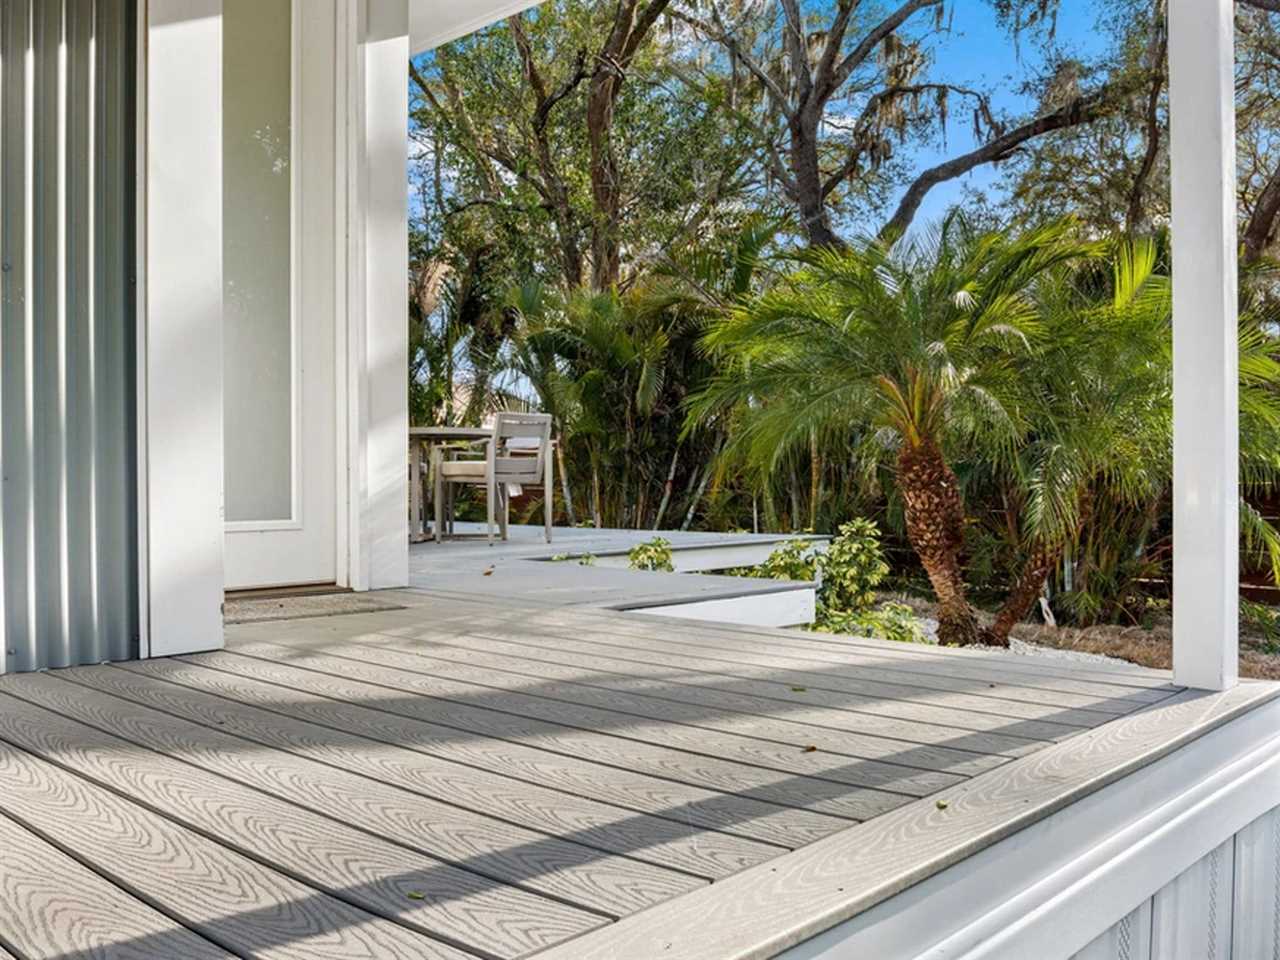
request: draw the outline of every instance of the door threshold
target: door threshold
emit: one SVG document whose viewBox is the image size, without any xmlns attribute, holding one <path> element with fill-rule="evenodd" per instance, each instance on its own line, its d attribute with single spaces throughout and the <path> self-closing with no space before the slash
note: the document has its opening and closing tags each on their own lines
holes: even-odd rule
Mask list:
<svg viewBox="0 0 1280 960">
<path fill-rule="evenodd" d="M 339 587 L 336 583 L 329 582 L 242 589 L 226 590 L 223 597 L 227 601 L 237 601 L 319 596 L 352 593 L 351 587 Z"/>
</svg>

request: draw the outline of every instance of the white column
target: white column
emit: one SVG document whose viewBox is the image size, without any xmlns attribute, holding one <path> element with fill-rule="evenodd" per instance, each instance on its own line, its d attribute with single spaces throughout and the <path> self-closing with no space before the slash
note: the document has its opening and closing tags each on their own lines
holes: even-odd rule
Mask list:
<svg viewBox="0 0 1280 960">
<path fill-rule="evenodd" d="M 408 94 L 409 20 L 407 0 L 370 0 L 360 6 L 365 16 L 352 69 L 348 157 L 357 169 L 349 188 L 348 366 L 349 498 L 349 584 L 357 590 L 407 586 L 408 582 L 408 179 Z"/>
<path fill-rule="evenodd" d="M 1238 672 L 1238 431 L 1237 260 L 1233 0 L 1169 0 L 1169 18 L 1174 334 L 1174 408 L 1173 653 L 1175 681 L 1190 687 L 1221 691 L 1236 684 Z"/>
<path fill-rule="evenodd" d="M 147 5 L 146 46 L 145 222 L 144 301 L 141 336 L 140 395 L 141 523 L 145 540 L 145 583 L 149 644 L 143 655 L 160 656 L 211 649 L 222 646 L 223 550 L 222 252 L 222 4 L 221 0 L 167 0 Z"/>
</svg>

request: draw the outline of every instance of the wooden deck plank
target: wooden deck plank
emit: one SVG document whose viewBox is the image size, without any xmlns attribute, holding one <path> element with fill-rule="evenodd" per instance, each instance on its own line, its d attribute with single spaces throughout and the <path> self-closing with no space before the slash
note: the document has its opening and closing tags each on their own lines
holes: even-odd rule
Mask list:
<svg viewBox="0 0 1280 960">
<path fill-rule="evenodd" d="M 119 668 L 141 672 L 236 702 L 249 703 L 275 714 L 368 739 L 430 758 L 472 768 L 687 825 L 790 848 L 796 848 L 849 826 L 850 820 L 715 791 L 501 739 L 483 739 L 451 726 L 364 706 L 359 701 L 377 702 L 387 696 L 380 688 L 325 676 L 314 677 L 296 669 L 223 654 L 208 654 L 198 663 L 171 660 L 122 664 Z"/>
<path fill-rule="evenodd" d="M 485 817 L 278 751 L 53 676 L 20 686 L 16 694 L 30 702 L 143 747 L 257 789 L 327 818 L 342 810 L 341 820 L 371 835 L 492 879 L 615 917 L 623 916 L 702 886 L 706 880 L 618 856 Z M 111 671 L 93 666 L 74 671 L 83 679 Z"/>
<path fill-rule="evenodd" d="M 580 606 L 568 607 L 524 601 L 512 602 L 419 588 L 405 593 L 421 593 L 431 598 L 438 623 L 475 614 L 506 615 L 534 626 L 559 623 L 576 626 L 592 623 L 630 635 L 656 632 L 694 642 L 728 639 L 735 644 L 756 639 L 775 649 L 822 651 L 856 649 L 872 657 L 889 658 L 897 668 L 919 671 L 981 668 L 994 678 L 1056 689 L 1076 689 L 1086 693 L 1089 688 L 1078 684 L 1103 684 L 1130 688 L 1162 690 L 1171 686 L 1170 672 L 1125 664 L 1066 663 L 1047 657 L 1024 656 L 985 648 L 949 648 L 926 644 L 907 644 L 870 638 L 743 625 L 722 624 L 646 614 L 641 611 L 618 611 Z M 414 621 L 391 618 L 367 622 L 409 623 Z"/>
<path fill-rule="evenodd" d="M 273 644 L 234 645 L 232 652 L 274 656 L 278 649 L 355 660 L 361 670 L 379 665 L 398 671 L 398 684 L 418 686 L 425 695 L 472 701 L 481 700 L 525 718 L 564 724 L 586 730 L 608 731 L 626 739 L 734 763 L 909 796 L 924 796 L 963 781 L 961 776 L 867 758 L 855 752 L 864 745 L 890 758 L 919 754 L 918 745 L 897 741 L 874 741 L 850 732 L 850 754 L 829 754 L 798 741 L 792 744 L 719 731 L 710 723 L 695 727 L 702 717 L 724 715 L 716 711 L 594 687 L 566 684 L 533 676 L 461 666 L 376 644 L 328 646 L 285 646 Z M 732 727 L 737 714 L 729 714 L 721 721 Z"/>
<path fill-rule="evenodd" d="M 684 633 L 643 627 L 628 620 L 603 628 L 598 624 L 579 623 L 571 627 L 542 627 L 528 621 L 515 628 L 507 618 L 476 614 L 440 622 L 395 627 L 384 631 L 393 635 L 433 637 L 477 635 L 518 641 L 529 646 L 581 650 L 602 656 L 624 656 L 628 653 L 674 657 L 690 662 L 690 669 L 722 674 L 728 665 L 740 664 L 739 675 L 754 665 L 773 672 L 804 671 L 820 675 L 836 689 L 878 697 L 915 698 L 928 691 L 942 691 L 994 700 L 1093 710 L 1122 715 L 1143 704 L 1157 702 L 1176 690 L 1135 688 L 1103 683 L 1062 681 L 1010 682 L 1010 678 L 986 669 L 962 664 L 935 669 L 928 664 L 907 669 L 851 645 L 818 654 L 791 654 L 757 638 L 701 638 L 714 643 L 691 645 Z"/>
<path fill-rule="evenodd" d="M 779 847 L 643 814 L 506 777 L 262 709 L 243 700 L 231 701 L 167 679 L 183 673 L 189 676 L 208 671 L 169 661 L 160 660 L 131 664 L 126 668 L 84 668 L 60 672 L 58 676 L 266 746 L 423 797 L 545 834 L 706 879 L 719 879 L 778 855 Z"/>
<path fill-rule="evenodd" d="M 74 957 L 80 960 L 154 960 L 158 957 L 180 957 L 186 960 L 219 960 L 233 955 L 127 893 L 7 817 L 0 814 L 0 959 L 14 957 L 3 948 L 6 943 L 24 957 Z"/>
<path fill-rule="evenodd" d="M 721 759 L 866 787 L 920 794 L 910 780 L 931 780 L 938 790 L 937 778 L 902 770 L 916 756 L 921 769 L 942 759 L 928 748 L 939 747 L 972 748 L 975 738 L 992 752 L 1020 755 L 1036 748 L 1033 739 L 1015 735 L 1028 730 L 1046 740 L 1070 735 L 1076 728 L 1035 721 L 1008 720 L 1005 734 L 996 718 L 979 718 L 974 725 L 992 725 L 989 731 L 886 720 L 873 716 L 824 711 L 802 718 L 812 726 L 841 730 L 846 753 L 861 761 L 853 766 L 844 759 L 737 732 L 751 723 L 750 716 L 768 717 L 770 712 L 795 716 L 805 707 L 738 695 L 729 690 L 710 690 L 704 698 L 722 703 L 685 704 L 673 699 L 683 688 L 662 699 L 620 691 L 455 664 L 390 647 L 395 637 L 373 642 L 354 644 L 278 644 L 233 642 L 228 649 L 240 653 L 282 660 L 291 649 L 297 657 L 320 656 L 353 661 L 360 670 L 383 667 L 400 672 L 399 683 L 411 683 L 423 694 L 459 702 L 483 704 L 531 719 L 611 732 L 632 739 L 672 747 Z M 706 728 L 710 722 L 739 728 L 727 734 Z M 899 735 L 886 738 L 885 723 Z M 531 661 L 524 668 L 528 674 L 537 667 Z M 725 712 L 724 702 L 735 704 L 732 712 Z"/>
<path fill-rule="evenodd" d="M 271 960 L 366 960 L 373 956 L 399 960 L 474 960 L 474 956 L 372 915 L 277 872 L 96 785 L 0 740 L 0 812 L 40 835 L 124 891 L 153 904 L 196 933 L 236 954 Z"/>
<path fill-rule="evenodd" d="M 1005 747 L 1015 756 L 1038 748 L 1040 741 L 992 737 L 978 742 L 993 749 L 992 753 L 946 745 L 953 739 L 968 739 L 973 732 L 935 726 L 927 734 L 915 725 L 885 719 L 873 713 L 879 702 L 853 697 L 855 709 L 846 706 L 851 698 L 817 688 L 772 680 L 751 681 L 726 675 L 686 674 L 677 666 L 538 650 L 532 658 L 515 643 L 505 651 L 484 638 L 465 635 L 449 643 L 368 634 L 361 646 L 391 647 L 429 661 L 472 667 L 480 671 L 497 671 L 543 682 L 538 693 L 566 684 L 610 691 L 610 698 L 590 703 L 611 704 L 611 709 L 746 737 L 803 746 L 827 738 L 830 752 L 950 775 L 970 776 L 1001 765 L 1006 759 L 993 748 Z M 927 790 L 939 788 L 937 779 L 921 775 L 917 784 Z M 326 649 L 321 645 L 306 645 L 305 649 Z M 892 779 L 903 776 L 887 770 Z"/>
<path fill-rule="evenodd" d="M 787 797 L 793 805 L 802 806 L 820 796 L 843 802 L 855 796 L 865 802 L 893 807 L 920 793 L 893 789 L 887 782 L 910 786 L 909 770 L 880 763 L 689 727 L 678 722 L 674 703 L 662 716 L 650 717 L 618 710 L 616 702 L 624 697 L 603 690 L 596 704 L 590 703 L 592 691 L 562 690 L 551 684 L 537 683 L 535 693 L 522 692 L 519 678 L 490 672 L 446 671 L 435 665 L 436 673 L 420 672 L 423 658 L 373 645 L 324 646 L 316 651 L 306 647 L 256 643 L 234 645 L 231 652 L 281 661 L 308 669 L 340 673 L 446 703 L 453 709 L 480 707 L 524 723 L 561 727 L 552 734 L 556 742 L 570 736 L 601 741 L 606 735 L 609 750 L 623 749 L 689 776 L 710 776 L 723 791 L 766 790 Z M 447 672 L 463 673 L 466 681 L 440 675 Z M 565 699 L 549 699 L 562 693 Z"/>
<path fill-rule="evenodd" d="M 1084 733 L 969 781 L 965 788 L 948 794 L 949 804 L 942 810 L 933 799 L 925 799 L 717 884 L 547 951 L 538 960 L 764 960 L 853 916 L 1167 754 L 1209 730 L 1279 695 L 1280 685 L 1246 684 L 1224 694 L 1181 693 L 1164 703 Z"/>
<path fill-rule="evenodd" d="M 619 735 L 619 730 L 631 724 L 621 716 L 603 731 L 523 716 L 490 707 L 494 697 L 472 697 L 487 704 L 481 707 L 465 698 L 450 699 L 437 695 L 441 685 L 427 678 L 383 666 L 311 653 L 294 647 L 281 647 L 283 661 L 264 660 L 228 651 L 180 658 L 186 662 L 208 665 L 249 676 L 286 671 L 286 685 L 353 702 L 376 709 L 453 728 L 456 737 L 505 740 L 623 770 L 632 771 L 706 789 L 854 820 L 865 820 L 901 805 L 908 797 L 681 752 Z"/>
<path fill-rule="evenodd" d="M 787 700 L 794 684 L 828 696 L 819 703 L 837 710 L 864 713 L 900 701 L 919 703 L 1011 719 L 1043 720 L 1074 726 L 1092 727 L 1168 697 L 1174 690 L 1140 701 L 1124 698 L 1092 698 L 1077 694 L 1049 696 L 1069 703 L 1047 703 L 1035 697 L 1005 697 L 933 686 L 861 681 L 849 666 L 833 662 L 829 669 L 811 662 L 799 670 L 784 662 L 755 668 L 744 660 L 713 659 L 673 649 L 612 646 L 576 640 L 550 640 L 545 644 L 530 643 L 530 638 L 512 630 L 492 631 L 482 628 L 462 634 L 456 639 L 473 649 L 476 641 L 495 641 L 522 649 L 506 651 L 521 658 L 546 659 L 557 652 L 599 672 L 632 676 L 636 664 L 662 668 L 668 676 L 675 670 L 676 682 L 695 687 L 735 682 L 741 690 L 766 698 Z M 422 640 L 434 641 L 434 635 L 425 630 Z M 835 672 L 843 669 L 852 675 L 843 676 Z M 996 691 L 994 682 L 985 689 Z"/>
<path fill-rule="evenodd" d="M 605 924 L 602 917 L 502 884 L 376 839 L 333 820 L 314 816 L 298 807 L 135 746 L 103 732 L 5 694 L 0 697 L 0 736 L 11 744 L 75 772 L 80 777 L 128 796 L 134 802 L 192 830 L 214 837 L 227 848 L 307 884 L 358 909 L 424 935 L 455 944 L 472 946 L 494 957 L 515 958 Z M 0 688 L 32 691 L 44 676 L 7 677 Z"/>
<path fill-rule="evenodd" d="M 478 647 L 440 646 L 427 641 L 371 634 L 360 643 L 361 658 L 371 649 L 387 648 L 421 657 L 420 673 L 511 690 L 530 690 L 538 695 L 740 738 L 790 746 L 784 758 L 812 744 L 825 753 L 869 761 L 857 770 L 867 784 L 920 797 L 1007 761 L 1003 756 L 913 741 L 905 731 L 900 738 L 865 735 L 863 726 L 876 726 L 876 718 L 812 706 L 786 686 L 792 702 L 743 695 L 730 683 L 724 689 L 680 683 L 671 669 L 635 667 L 636 678 L 575 665 L 490 653 Z M 676 729 L 675 747 L 692 742 L 698 751 L 773 766 L 777 750 L 763 755 L 758 745 L 738 748 L 734 742 Z M 350 645 L 298 644 L 302 649 L 320 652 L 351 651 Z M 935 738 L 964 737 L 968 733 L 940 729 Z M 1018 753 L 1033 749 L 1036 742 L 1026 741 Z M 738 757 L 722 751 L 739 749 Z"/>
</svg>

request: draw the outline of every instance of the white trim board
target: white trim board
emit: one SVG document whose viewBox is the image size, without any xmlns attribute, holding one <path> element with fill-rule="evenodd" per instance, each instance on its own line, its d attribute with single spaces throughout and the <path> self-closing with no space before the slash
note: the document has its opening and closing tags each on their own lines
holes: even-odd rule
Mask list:
<svg viewBox="0 0 1280 960">
<path fill-rule="evenodd" d="M 760 626 L 787 627 L 811 624 L 816 616 L 816 590 L 812 587 L 799 587 L 794 589 L 763 594 L 685 602 L 668 605 L 642 607 L 635 611 L 654 616 L 670 616 L 680 619 Z M 625 611 L 633 609 L 619 605 L 618 610 Z"/>
</svg>

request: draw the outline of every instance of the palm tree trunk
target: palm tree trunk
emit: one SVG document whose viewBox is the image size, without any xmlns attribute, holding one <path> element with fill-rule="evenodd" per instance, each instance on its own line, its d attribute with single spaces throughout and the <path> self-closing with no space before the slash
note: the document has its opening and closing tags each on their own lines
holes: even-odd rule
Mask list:
<svg viewBox="0 0 1280 960">
<path fill-rule="evenodd" d="M 816 431 L 811 431 L 810 438 L 810 468 L 811 472 L 809 516 L 808 531 L 817 532 L 817 523 L 819 503 L 821 495 L 822 464 Z"/>
<path fill-rule="evenodd" d="M 568 522 L 571 527 L 577 527 L 577 522 L 568 474 L 566 469 L 563 448 L 563 435 L 555 447 L 555 451 L 560 477 L 563 498 Z"/>
<path fill-rule="evenodd" d="M 1041 594 L 1045 582 L 1063 552 L 1061 546 L 1054 548 L 1037 544 L 1026 559 L 1022 570 L 1012 587 L 994 623 L 985 633 L 987 643 L 1007 648 L 1011 630 L 1028 616 Z"/>
<path fill-rule="evenodd" d="M 969 645 L 981 642 L 977 618 L 968 601 L 961 560 L 965 514 L 957 478 L 934 443 L 927 441 L 917 446 L 905 446 L 899 455 L 896 466 L 897 481 L 904 500 L 908 539 L 928 575 L 939 605 L 939 641 L 944 644 Z"/>
<path fill-rule="evenodd" d="M 701 478 L 690 502 L 685 516 L 680 528 L 683 532 L 690 528 L 696 513 L 697 508 L 705 492 L 711 477 L 712 468 L 708 465 L 702 472 Z"/>
<path fill-rule="evenodd" d="M 653 527 L 655 531 L 660 530 L 662 521 L 669 506 L 672 495 L 680 450 L 680 444 L 677 442 L 669 467 L 664 486 L 664 491 L 658 508 Z"/>
</svg>

